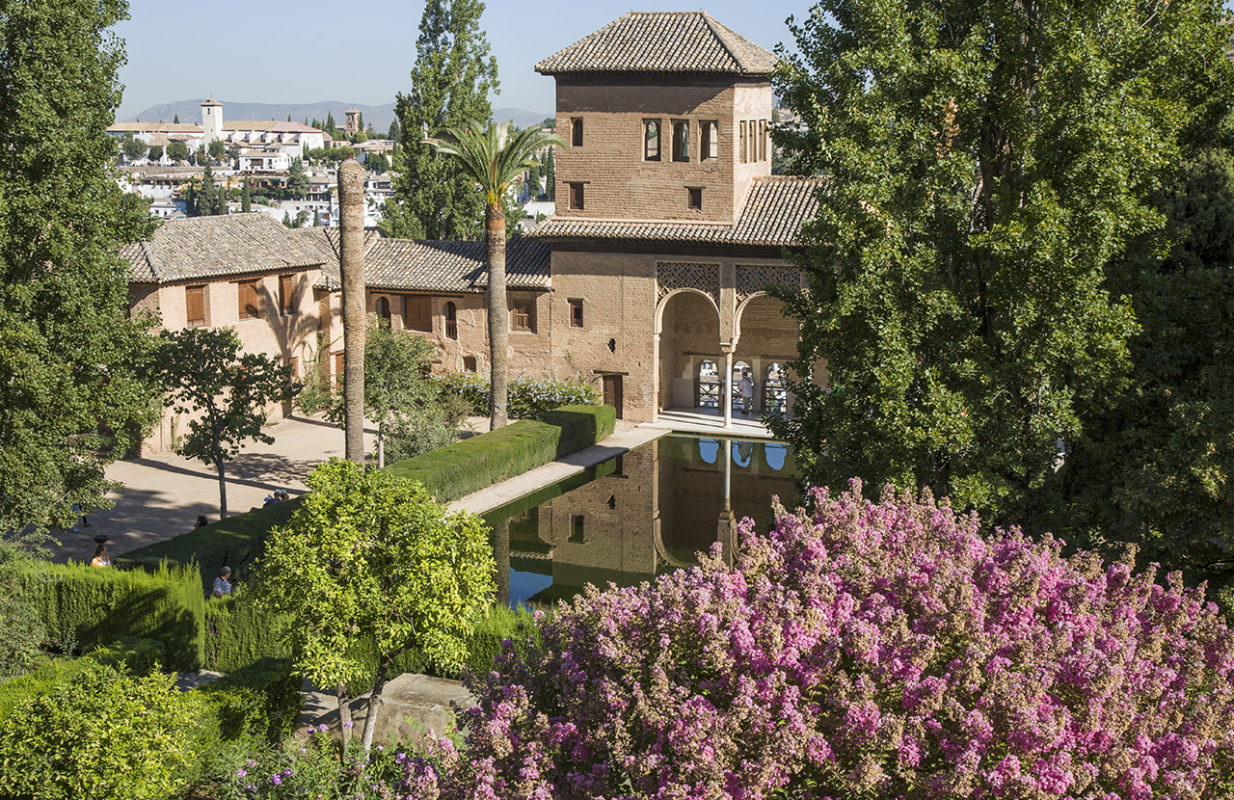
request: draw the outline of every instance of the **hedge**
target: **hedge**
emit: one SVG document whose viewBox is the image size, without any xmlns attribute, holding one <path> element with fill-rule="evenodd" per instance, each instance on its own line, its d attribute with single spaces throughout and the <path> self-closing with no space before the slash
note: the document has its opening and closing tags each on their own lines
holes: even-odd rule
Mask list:
<svg viewBox="0 0 1234 800">
<path fill-rule="evenodd" d="M 247 740 L 259 744 L 276 744 L 293 732 L 300 714 L 302 679 L 293 673 L 293 662 L 289 659 L 262 658 L 217 680 L 199 686 L 194 692 L 209 704 L 218 723 L 217 741 Z"/>
<path fill-rule="evenodd" d="M 611 434 L 615 426 L 615 410 L 608 406 L 566 406 L 546 413 L 537 420 L 522 420 L 495 431 L 477 436 L 387 466 L 393 473 L 422 481 L 440 502 L 452 500 L 589 446 Z M 229 565 L 237 582 L 246 580 L 248 568 L 261 553 L 270 528 L 286 523 L 299 505 L 298 499 L 236 515 L 186 534 L 127 553 L 120 561 L 151 568 L 161 563 L 200 565 L 203 586 L 210 586 L 220 566 Z"/>
<path fill-rule="evenodd" d="M 237 594 L 210 600 L 205 607 L 205 664 L 208 669 L 226 673 L 231 673 L 265 658 L 288 658 L 290 654 L 282 639 L 285 620 L 262 612 L 254 603 L 249 601 L 242 589 Z"/>
<path fill-rule="evenodd" d="M 55 686 L 68 680 L 95 664 L 116 667 L 124 666 L 134 674 L 146 674 L 164 657 L 165 649 L 161 641 L 125 639 L 107 646 L 98 648 L 79 658 L 57 658 L 48 660 L 29 672 L 0 684 L 0 718 L 4 717 L 14 706 L 31 697 L 47 693 Z"/>
<path fill-rule="evenodd" d="M 508 415 L 515 419 L 531 418 L 566 405 L 600 405 L 600 395 L 593 384 L 547 378 L 535 378 L 519 375 L 508 382 Z M 486 375 L 472 372 L 448 372 L 433 376 L 444 394 L 458 394 L 470 405 L 473 414 L 484 416 L 490 415 L 490 381 Z"/>
<path fill-rule="evenodd" d="M 192 566 L 159 566 L 152 571 L 101 569 L 81 564 L 55 565 L 36 561 L 17 573 L 19 589 L 39 613 L 52 640 L 77 643 L 83 650 L 123 639 L 151 639 L 161 641 L 166 649 L 166 666 L 179 670 L 196 670 L 204 661 L 204 598 L 197 570 Z"/>
<path fill-rule="evenodd" d="M 484 435 L 474 437 L 385 467 L 394 474 L 420 481 L 442 502 L 453 500 L 592 445 L 611 434 L 615 426 L 615 409 L 609 406 L 576 406 L 567 406 L 545 413 L 537 420 L 523 420 Z"/>
</svg>

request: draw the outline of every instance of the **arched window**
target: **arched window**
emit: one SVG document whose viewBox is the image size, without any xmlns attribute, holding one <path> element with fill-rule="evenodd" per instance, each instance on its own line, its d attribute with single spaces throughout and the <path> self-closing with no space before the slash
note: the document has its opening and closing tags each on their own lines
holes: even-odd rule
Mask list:
<svg viewBox="0 0 1234 800">
<path fill-rule="evenodd" d="M 453 340 L 458 340 L 457 317 L 457 310 L 454 302 L 447 302 L 444 307 L 445 323 L 445 332 L 446 338 Z"/>
<path fill-rule="evenodd" d="M 391 321 L 391 311 L 389 302 L 386 297 L 378 297 L 376 304 L 376 312 L 378 316 L 385 320 L 388 325 Z"/>
<path fill-rule="evenodd" d="M 720 445 L 719 441 L 715 439 L 705 438 L 700 438 L 698 442 L 699 456 L 704 463 L 711 464 L 715 464 L 719 455 Z"/>
</svg>

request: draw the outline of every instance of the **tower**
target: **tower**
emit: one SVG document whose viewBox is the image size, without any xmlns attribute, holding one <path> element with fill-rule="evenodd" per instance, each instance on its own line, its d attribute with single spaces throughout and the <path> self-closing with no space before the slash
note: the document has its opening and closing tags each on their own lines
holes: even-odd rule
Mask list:
<svg viewBox="0 0 1234 800">
<path fill-rule="evenodd" d="M 222 104 L 211 98 L 201 103 L 202 115 L 203 143 L 208 144 L 213 141 L 223 138 L 222 129 L 223 122 L 222 113 Z"/>
<path fill-rule="evenodd" d="M 349 135 L 354 135 L 359 131 L 360 125 L 360 119 L 361 113 L 358 109 L 350 108 L 345 111 L 345 132 Z"/>
<path fill-rule="evenodd" d="M 535 65 L 537 71 L 556 79 L 557 130 L 567 144 L 556 156 L 557 216 L 564 218 L 671 220 L 734 223 L 756 178 L 771 175 L 770 127 L 773 98 L 769 77 L 778 62 L 774 55 L 701 12 L 631 12 Z"/>
</svg>

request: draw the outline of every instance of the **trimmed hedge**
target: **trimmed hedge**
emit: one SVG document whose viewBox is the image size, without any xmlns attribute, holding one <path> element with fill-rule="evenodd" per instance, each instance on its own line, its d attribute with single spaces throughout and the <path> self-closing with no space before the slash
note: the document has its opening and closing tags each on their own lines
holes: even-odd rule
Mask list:
<svg viewBox="0 0 1234 800">
<path fill-rule="evenodd" d="M 35 561 L 16 574 L 20 590 L 40 615 L 52 641 L 76 641 L 83 649 L 107 644 L 124 639 L 151 639 L 161 641 L 166 648 L 166 665 L 176 670 L 196 670 L 204 661 L 204 597 L 196 567 L 160 565 L 152 571 L 101 569 L 81 564 L 56 565 Z"/>
<path fill-rule="evenodd" d="M 28 698 L 48 693 L 55 686 L 68 680 L 96 664 L 119 668 L 123 666 L 135 674 L 146 674 L 164 657 L 165 649 L 161 641 L 125 639 L 107 646 L 98 648 L 79 658 L 57 658 L 48 660 L 31 671 L 0 684 L 0 718 L 4 717 L 16 705 Z"/>
<path fill-rule="evenodd" d="M 575 406 L 564 407 L 546 413 L 537 420 L 523 420 L 489 433 L 459 442 L 386 467 L 391 473 L 422 482 L 440 502 L 450 501 L 587 447 L 611 434 L 615 426 L 615 409 L 609 406 Z"/>
<path fill-rule="evenodd" d="M 216 740 L 222 742 L 241 740 L 264 744 L 275 744 L 290 735 L 295 729 L 300 712 L 302 679 L 294 674 L 291 659 L 262 658 L 215 681 L 203 684 L 193 691 L 214 710 L 208 715 L 217 721 Z"/>
<path fill-rule="evenodd" d="M 261 612 L 241 591 L 236 594 L 208 601 L 205 606 L 205 664 L 208 669 L 226 673 L 232 673 L 264 659 L 284 659 L 291 655 L 281 639 L 286 620 Z"/>
<path fill-rule="evenodd" d="M 566 405 L 600 405 L 599 390 L 592 384 L 547 378 L 536 378 L 520 375 L 508 382 L 508 415 L 515 419 L 531 418 Z M 455 394 L 461 396 L 470 406 L 473 414 L 487 417 L 490 413 L 490 381 L 486 375 L 472 372 L 448 372 L 432 376 L 440 387 L 443 394 Z"/>
</svg>

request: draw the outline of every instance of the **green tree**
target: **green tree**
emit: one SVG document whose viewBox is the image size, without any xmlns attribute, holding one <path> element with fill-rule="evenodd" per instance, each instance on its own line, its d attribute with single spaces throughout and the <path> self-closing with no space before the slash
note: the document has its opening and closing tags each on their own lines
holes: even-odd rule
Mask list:
<svg viewBox="0 0 1234 800">
<path fill-rule="evenodd" d="M 511 186 L 536 159 L 540 149 L 565 145 L 563 140 L 538 128 L 529 128 L 509 137 L 509 125 L 489 123 L 486 128 L 476 121 L 466 128 L 448 130 L 440 139 L 429 138 L 425 140 L 436 152 L 456 162 L 458 167 L 474 184 L 478 183 L 485 210 L 488 315 L 491 379 L 491 430 L 503 427 L 507 422 L 508 344 L 509 338 L 505 264 L 506 232 L 506 205 Z"/>
<path fill-rule="evenodd" d="M 179 162 L 188 161 L 190 154 L 186 144 L 178 141 L 172 141 L 167 145 L 166 152 L 167 156 L 174 161 Z"/>
<path fill-rule="evenodd" d="M 0 588 L 8 599 L 0 607 L 0 623 L 5 634 L 0 640 L 0 681 L 25 673 L 43 653 L 43 646 L 48 638 L 46 630 L 34 599 L 29 591 L 23 591 L 23 576 L 30 568 L 33 558 L 30 552 L 7 541 L 0 541 Z"/>
<path fill-rule="evenodd" d="M 371 153 L 367 158 L 365 162 L 365 167 L 370 171 L 378 173 L 389 171 L 390 167 L 390 161 L 384 153 Z"/>
<path fill-rule="evenodd" d="M 528 169 L 525 181 L 528 192 L 528 199 L 534 201 L 541 195 L 541 168 L 538 161 Z"/>
<path fill-rule="evenodd" d="M 1160 206 L 1165 210 L 1175 246 L 1165 258 L 1137 258 L 1138 250 L 1110 267 L 1112 289 L 1131 296 L 1141 330 L 1130 342 L 1134 376 L 1129 390 L 1111 397 L 1110 406 L 1069 455 L 1074 471 L 1068 533 L 1094 535 L 1096 544 L 1108 539 L 1139 545 L 1141 560 L 1185 570 L 1190 578 L 1207 580 L 1214 587 L 1230 585 L 1234 571 L 1234 365 L 1229 356 L 1234 350 L 1234 159 L 1228 146 L 1205 147 L 1164 184 Z"/>
<path fill-rule="evenodd" d="M 397 115 L 391 122 L 390 126 L 387 133 L 387 138 L 397 144 L 401 143 L 401 129 Z"/>
<path fill-rule="evenodd" d="M 309 187 L 309 178 L 303 167 L 303 161 L 299 156 L 292 159 L 288 172 L 286 186 L 286 195 L 289 199 L 302 200 L 307 194 Z"/>
<path fill-rule="evenodd" d="M 127 160 L 135 160 L 144 156 L 147 151 L 147 144 L 130 133 L 124 137 L 121 147 L 121 149 Z"/>
<path fill-rule="evenodd" d="M 336 134 L 336 128 L 334 119 L 331 111 L 328 111 L 324 129 L 334 137 Z"/>
<path fill-rule="evenodd" d="M 246 178 L 243 182 L 241 193 L 241 212 L 246 213 L 251 211 L 251 191 L 248 179 Z"/>
<path fill-rule="evenodd" d="M 180 120 L 179 119 L 178 114 L 175 114 L 173 120 L 173 124 L 180 124 Z"/>
<path fill-rule="evenodd" d="M 109 0 L 47 1 L 7 5 L 0 17 L 0 107 L 21 111 L 0 115 L 0 533 L 69 525 L 76 515 L 74 503 L 87 513 L 107 506 L 104 467 L 139 444 L 145 426 L 157 419 L 157 387 L 143 369 L 149 352 L 148 321 L 129 317 L 128 266 L 116 255 L 120 243 L 142 239 L 158 224 L 122 193 L 114 177 L 115 142 L 106 132 L 121 97 L 116 72 L 124 57 L 122 45 L 108 31 L 126 17 L 127 5 Z"/>
<path fill-rule="evenodd" d="M 548 200 L 555 201 L 555 150 L 550 148 L 542 157 L 541 161 L 543 174 L 545 179 L 545 190 Z"/>
<path fill-rule="evenodd" d="M 406 238 L 453 239 L 478 239 L 483 234 L 484 199 L 474 191 L 474 182 L 457 163 L 435 158 L 430 148 L 419 141 L 421 131 L 433 135 L 450 128 L 458 128 L 491 118 L 490 93 L 498 89 L 497 66 L 480 23 L 485 4 L 479 0 L 427 0 L 421 21 L 409 93 L 396 96 L 395 112 L 400 128 L 409 139 L 395 156 L 392 199 L 385 204 L 381 226 L 385 235 Z"/>
<path fill-rule="evenodd" d="M 206 164 L 202 177 L 200 187 L 190 186 L 189 193 L 190 197 L 185 212 L 190 216 L 206 216 L 226 214 L 226 203 L 222 191 L 214 180 L 211 166 Z"/>
<path fill-rule="evenodd" d="M 781 293 L 801 325 L 795 419 L 775 422 L 772 429 L 795 444 L 808 480 L 833 484 L 859 474 L 870 484 L 924 485 L 996 520 L 1048 526 L 1070 472 L 1057 447 L 1080 439 L 1099 404 L 1127 386 L 1128 340 L 1137 329 L 1130 303 L 1107 290 L 1104 269 L 1133 242 L 1152 248 L 1164 218 L 1149 202 L 1150 190 L 1180 153 L 1179 136 L 1202 123 L 1227 67 L 1217 4 L 1196 0 L 1161 5 L 893 0 L 826 0 L 793 30 L 800 54 L 788 56 L 773 82 L 785 105 L 803 114 L 804 128 L 779 132 L 779 142 L 797 152 L 802 172 L 827 175 L 827 199 L 804 234 L 809 246 L 801 261 L 811 285 L 804 293 Z M 821 361 L 830 373 L 829 391 L 808 379 Z"/>
<path fill-rule="evenodd" d="M 486 529 L 478 517 L 464 512 L 447 515 L 421 484 L 378 470 L 367 471 L 351 462 L 335 459 L 318 466 L 308 478 L 310 491 L 287 525 L 272 531 L 257 569 L 258 596 L 266 607 L 295 621 L 285 629 L 298 668 L 318 686 L 337 685 L 341 719 L 350 722 L 350 692 L 371 676 L 370 668 L 356 654 L 356 639 L 374 641 L 378 655 L 377 675 L 369 699 L 362 743 L 366 751 L 370 747 L 380 700 L 393 660 L 412 647 L 420 649 L 433 663 L 452 668 L 462 663 L 473 622 L 488 604 L 494 591 L 494 564 Z"/>
<path fill-rule="evenodd" d="M 152 162 L 157 162 L 163 157 L 164 151 L 164 147 L 157 145 L 149 147 L 146 157 Z"/>
<path fill-rule="evenodd" d="M 216 468 L 220 494 L 220 518 L 227 516 L 225 463 L 236 455 L 249 439 L 270 444 L 275 440 L 263 431 L 267 409 L 271 404 L 291 401 L 300 388 L 287 366 L 280 366 L 274 358 L 259 353 L 242 353 L 239 339 L 234 329 L 189 328 L 161 334 L 161 376 L 168 393 L 165 403 L 179 414 L 191 414 L 187 432 L 177 450 L 180 455 L 201 461 Z"/>
<path fill-rule="evenodd" d="M 220 160 L 226 155 L 227 149 L 226 143 L 219 139 L 214 139 L 208 144 L 206 152 L 211 159 Z"/>
</svg>

